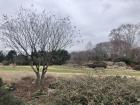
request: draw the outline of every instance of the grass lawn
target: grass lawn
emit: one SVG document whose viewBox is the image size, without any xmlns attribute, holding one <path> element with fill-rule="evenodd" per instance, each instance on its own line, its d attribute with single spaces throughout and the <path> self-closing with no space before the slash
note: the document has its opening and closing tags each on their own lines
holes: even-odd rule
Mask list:
<svg viewBox="0 0 140 105">
<path fill-rule="evenodd" d="M 48 71 L 48 72 L 63 73 L 79 74 L 86 74 L 86 73 L 91 75 L 95 75 L 96 77 L 96 75 L 107 76 L 113 76 L 111 75 L 115 76 L 113 75 L 117 76 L 115 75 L 126 76 L 133 76 L 140 77 L 140 71 L 131 70 L 115 69 L 97 70 L 99 71 L 97 73 L 94 69 L 86 68 L 76 68 L 68 66 L 49 66 Z M 13 72 L 25 72 L 32 71 L 31 67 L 29 66 L 18 66 L 14 67 L 10 66 L 0 66 L 0 71 Z"/>
<path fill-rule="evenodd" d="M 48 71 L 49 72 L 65 73 L 84 73 L 84 71 L 83 70 L 79 68 L 75 68 L 66 66 L 49 66 Z M 21 71 L 19 72 L 23 71 L 25 72 L 28 71 L 32 71 L 31 67 L 29 66 L 18 66 L 14 67 L 10 66 L 0 66 L 0 71 L 7 71 L 14 72 L 17 71 L 15 72 Z"/>
</svg>

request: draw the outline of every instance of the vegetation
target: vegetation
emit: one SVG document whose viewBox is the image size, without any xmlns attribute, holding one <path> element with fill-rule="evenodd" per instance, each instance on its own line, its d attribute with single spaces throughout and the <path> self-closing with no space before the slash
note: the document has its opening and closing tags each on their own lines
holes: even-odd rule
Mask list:
<svg viewBox="0 0 140 105">
<path fill-rule="evenodd" d="M 139 79 L 140 75 L 140 48 L 137 42 L 140 32 L 140 24 L 123 24 L 117 28 L 111 30 L 109 34 L 110 41 L 97 43 L 95 47 L 93 47 L 92 42 L 88 42 L 86 46 L 86 50 L 84 51 L 73 52 L 70 54 L 65 48 L 73 44 L 75 37 L 79 32 L 77 33 L 75 25 L 74 27 L 68 17 L 62 18 L 51 14 L 47 14 L 45 11 L 39 12 L 35 10 L 31 9 L 26 9 L 20 8 L 17 14 L 14 16 L 3 15 L 3 18 L 1 19 L 0 28 L 1 39 L 7 47 L 10 51 L 5 53 L 2 51 L 0 51 L 0 63 L 2 63 L 0 67 L 0 76 L 6 80 L 6 78 L 11 79 L 12 74 L 15 80 L 19 76 L 21 80 L 17 81 L 14 85 L 10 85 L 6 83 L 0 78 L 0 105 L 24 105 L 24 103 L 31 105 L 140 105 L 140 83 Z M 49 72 L 61 73 L 60 74 L 63 78 L 63 79 L 58 76 L 49 78 L 51 77 L 45 74 Z M 35 79 L 31 77 L 32 73 L 30 70 L 34 72 L 36 77 Z M 25 77 L 21 79 L 21 74 L 23 77 L 23 74 L 30 77 Z M 72 78 L 66 78 L 69 74 Z M 79 75 L 76 77 L 73 75 Z M 18 99 L 22 99 L 22 101 Z"/>
<path fill-rule="evenodd" d="M 137 63 L 133 61 L 133 59 L 125 57 L 120 57 L 122 58 L 117 58 L 112 61 L 117 62 L 123 62 L 127 64 L 128 65 L 132 65 Z"/>
<path fill-rule="evenodd" d="M 107 64 L 103 62 L 95 62 L 91 64 L 87 64 L 88 67 L 93 68 L 101 67 L 102 68 L 107 68 Z"/>
<path fill-rule="evenodd" d="M 136 65 L 132 68 L 135 70 L 140 71 L 140 65 Z"/>
<path fill-rule="evenodd" d="M 60 73 L 64 74 L 63 73 L 67 74 L 68 73 L 70 75 L 76 75 L 74 74 L 84 75 L 88 72 L 92 72 L 93 75 L 98 76 L 96 75 L 107 76 L 115 76 L 117 75 L 122 76 L 126 75 L 124 76 L 134 76 L 138 77 L 140 76 L 140 72 L 138 71 L 133 70 L 129 70 L 121 68 L 108 69 L 104 69 L 103 71 L 99 69 L 97 70 L 100 72 L 96 72 L 95 69 L 90 68 L 86 68 L 82 67 L 84 68 L 79 67 L 75 68 L 77 67 L 67 66 L 49 66 L 48 71 L 50 73 Z M 26 73 L 24 74 L 28 74 L 33 71 L 32 70 L 30 67 L 31 66 L 18 66 L 14 67 L 10 66 L 2 66 L 4 67 L 0 67 L 0 70 L 1 74 L 4 72 L 8 74 L 12 74 L 11 75 L 15 73 L 16 74 L 20 73 L 22 74 Z"/>
<path fill-rule="evenodd" d="M 125 62 L 128 66 L 136 65 L 140 64 L 140 48 L 137 42 L 139 38 L 140 30 L 139 24 L 123 24 L 117 28 L 111 30 L 110 34 L 109 32 L 109 36 L 110 40 L 107 42 L 103 42 L 97 43 L 95 47 L 91 46 L 92 42 L 90 43 L 88 42 L 86 46 L 87 50 L 83 51 L 72 52 L 71 55 L 71 61 L 74 63 L 81 65 L 85 63 L 97 61 L 120 61 Z"/>
<path fill-rule="evenodd" d="M 58 51 L 54 51 L 50 52 L 52 57 L 51 62 L 50 60 L 50 64 L 55 65 L 61 65 L 66 63 L 66 61 L 70 59 L 70 54 L 65 50 L 56 50 Z"/>
<path fill-rule="evenodd" d="M 0 77 L 0 105 L 26 105 L 24 103 L 15 97 L 11 94 L 12 89 L 3 83 L 2 79 Z"/>
<path fill-rule="evenodd" d="M 9 63 L 10 64 L 14 64 L 15 62 L 15 58 L 17 55 L 16 51 L 14 50 L 10 50 L 6 56 L 6 58 Z"/>
<path fill-rule="evenodd" d="M 21 54 L 16 54 L 18 53 L 14 50 L 10 50 L 7 54 L 4 54 L 3 51 L 0 51 L 0 62 L 4 65 L 16 64 L 17 65 L 30 65 L 30 60 L 29 62 L 28 56 Z M 48 57 L 47 55 L 51 55 L 51 58 L 49 62 L 50 62 L 50 65 L 61 65 L 66 63 L 66 60 L 67 62 L 70 58 L 70 54 L 68 53 L 69 52 L 63 49 L 60 49 L 55 51 L 49 52 L 43 52 L 46 54 L 45 56 L 46 58 L 44 59 L 49 59 L 46 57 Z M 38 54 L 39 56 L 41 52 L 38 52 Z M 42 66 L 43 64 L 43 62 L 39 62 L 41 63 Z"/>
<path fill-rule="evenodd" d="M 40 13 L 35 11 L 36 10 L 26 9 L 20 8 L 18 13 L 14 15 L 16 16 L 15 17 L 11 17 L 6 15 L 3 16 L 1 25 L 0 30 L 2 34 L 2 38 L 4 43 L 9 47 L 26 56 L 30 62 L 30 65 L 36 76 L 36 84 L 41 91 L 43 91 L 43 88 L 45 75 L 48 69 L 48 67 L 52 58 L 52 56 L 50 52 L 65 48 L 72 44 L 75 33 L 76 30 L 74 26 L 73 27 L 70 20 L 68 17 L 64 18 L 59 18 L 54 15 L 48 14 L 44 11 Z M 46 55 L 47 52 L 47 57 Z"/>
<path fill-rule="evenodd" d="M 69 80 L 64 79 L 58 80 L 50 84 L 49 88 L 54 90 L 50 95 L 43 99 L 41 102 L 43 105 L 103 105 L 101 104 L 106 105 L 139 105 L 140 92 L 139 87 L 140 89 L 140 82 L 134 79 L 128 79 L 125 77 L 123 78 L 118 76 L 116 77 L 99 78 L 101 77 L 94 78 L 90 77 L 84 79 L 80 79 L 74 80 L 73 79 Z M 36 99 L 31 102 L 32 103 L 37 103 L 37 101 Z"/>
</svg>

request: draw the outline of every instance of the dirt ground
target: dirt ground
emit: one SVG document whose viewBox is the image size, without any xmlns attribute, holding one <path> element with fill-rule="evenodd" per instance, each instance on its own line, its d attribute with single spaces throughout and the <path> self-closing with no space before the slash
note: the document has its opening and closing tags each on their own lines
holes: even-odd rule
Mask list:
<svg viewBox="0 0 140 105">
<path fill-rule="evenodd" d="M 15 90 L 14 89 L 13 94 L 25 102 L 27 101 L 31 101 L 34 95 L 37 91 L 38 89 L 35 84 L 35 80 L 31 77 L 23 77 L 22 80 L 20 80 L 14 84 Z M 44 91 L 47 92 L 48 90 L 49 84 L 54 81 L 56 80 L 56 78 L 52 76 L 48 76 L 45 81 Z M 35 97 L 38 98 L 40 97 Z"/>
</svg>

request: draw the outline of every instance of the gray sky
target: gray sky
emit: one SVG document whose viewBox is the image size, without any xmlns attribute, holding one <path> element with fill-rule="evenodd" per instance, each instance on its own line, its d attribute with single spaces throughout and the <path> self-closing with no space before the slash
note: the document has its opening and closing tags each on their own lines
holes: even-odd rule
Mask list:
<svg viewBox="0 0 140 105">
<path fill-rule="evenodd" d="M 109 39 L 108 36 L 109 32 L 114 28 L 126 23 L 139 23 L 140 21 L 140 0 L 0 0 L 0 15 L 3 14 L 14 14 L 19 7 L 22 6 L 26 8 L 28 8 L 33 4 L 36 9 L 41 10 L 45 9 L 50 12 L 56 14 L 58 14 L 64 16 L 70 16 L 71 19 L 74 25 L 75 25 L 80 29 L 81 37 L 82 35 L 81 40 L 83 40 L 83 43 L 80 43 L 68 49 L 71 51 L 76 50 L 80 50 L 85 49 L 85 46 L 90 40 L 94 45 L 99 42 L 106 41 Z"/>
</svg>

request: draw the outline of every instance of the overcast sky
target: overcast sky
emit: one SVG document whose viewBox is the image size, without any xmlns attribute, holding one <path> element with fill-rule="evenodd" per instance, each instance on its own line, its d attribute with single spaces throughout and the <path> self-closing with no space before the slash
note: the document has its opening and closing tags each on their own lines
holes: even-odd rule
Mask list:
<svg viewBox="0 0 140 105">
<path fill-rule="evenodd" d="M 139 23 L 140 21 L 140 0 L 0 0 L 0 15 L 5 14 L 14 14 L 20 6 L 27 8 L 28 8 L 33 4 L 35 8 L 41 11 L 42 9 L 46 9 L 48 11 L 53 13 L 54 14 L 58 14 L 64 16 L 70 16 L 71 19 L 73 23 L 74 24 L 80 29 L 81 37 L 82 35 L 81 40 L 83 40 L 83 43 L 80 43 L 68 49 L 71 51 L 76 50 L 80 50 L 85 49 L 85 46 L 89 41 L 93 43 L 93 45 L 94 45 L 99 42 L 106 41 L 109 39 L 108 36 L 109 32 L 114 28 L 126 23 Z"/>
</svg>

